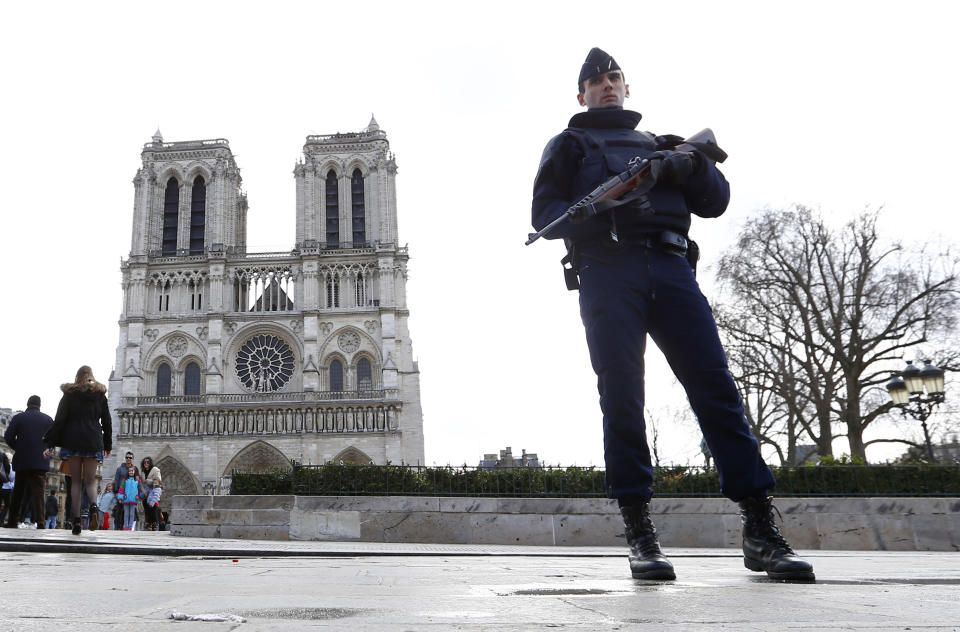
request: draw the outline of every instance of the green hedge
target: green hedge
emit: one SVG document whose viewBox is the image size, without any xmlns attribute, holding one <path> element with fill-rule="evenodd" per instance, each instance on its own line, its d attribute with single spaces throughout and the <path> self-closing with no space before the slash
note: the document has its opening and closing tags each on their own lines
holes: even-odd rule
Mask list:
<svg viewBox="0 0 960 632">
<path fill-rule="evenodd" d="M 502 497 L 605 497 L 604 470 L 599 468 L 522 468 L 489 470 L 467 467 L 446 467 L 350 465 L 303 466 L 295 464 L 292 469 L 277 469 L 262 473 L 232 473 L 231 495 L 404 495 Z M 914 466 L 882 465 L 878 466 L 832 465 L 773 469 L 778 482 L 774 494 L 781 497 L 798 496 L 960 496 L 960 466 Z M 677 466 L 657 468 L 655 492 L 658 496 L 698 497 L 722 496 L 716 470 Z"/>
</svg>

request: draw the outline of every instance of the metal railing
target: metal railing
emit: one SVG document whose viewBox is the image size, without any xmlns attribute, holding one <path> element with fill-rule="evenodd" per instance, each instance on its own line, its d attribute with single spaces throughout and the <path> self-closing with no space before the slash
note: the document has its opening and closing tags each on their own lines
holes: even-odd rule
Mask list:
<svg viewBox="0 0 960 632">
<path fill-rule="evenodd" d="M 362 495 L 453 496 L 486 497 L 606 497 L 605 469 L 590 467 L 561 467 L 484 469 L 476 467 L 445 467 L 335 464 L 321 465 L 296 465 L 291 469 L 259 474 L 234 473 L 232 494 Z M 884 466 L 814 466 L 773 468 L 779 484 L 772 494 L 781 497 L 960 497 L 960 466 Z M 654 490 L 658 497 L 719 497 L 723 496 L 716 470 L 701 467 L 669 466 L 656 468 Z"/>
</svg>

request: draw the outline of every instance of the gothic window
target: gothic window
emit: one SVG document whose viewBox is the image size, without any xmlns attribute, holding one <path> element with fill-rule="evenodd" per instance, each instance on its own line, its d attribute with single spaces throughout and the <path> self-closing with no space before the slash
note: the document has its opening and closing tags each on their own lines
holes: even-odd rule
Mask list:
<svg viewBox="0 0 960 632">
<path fill-rule="evenodd" d="M 159 286 L 158 299 L 158 311 L 169 311 L 170 305 L 170 300 L 171 282 L 168 280 L 161 282 Z"/>
<path fill-rule="evenodd" d="M 331 308 L 340 307 L 340 282 L 339 278 L 335 273 L 331 273 L 327 278 L 326 288 L 327 300 L 327 307 Z"/>
<path fill-rule="evenodd" d="M 371 366 L 370 361 L 366 358 L 361 358 L 357 364 L 357 371 L 358 389 L 361 390 L 371 389 L 373 387 Z"/>
<path fill-rule="evenodd" d="M 364 181 L 360 169 L 355 169 L 352 174 L 351 183 L 353 247 L 363 247 L 365 244 L 365 215 L 364 192 Z"/>
<path fill-rule="evenodd" d="M 330 391 L 335 391 L 339 392 L 344 390 L 343 370 L 343 366 L 340 361 L 335 359 L 331 362 L 329 370 L 330 384 Z"/>
<path fill-rule="evenodd" d="M 168 397 L 171 393 L 171 367 L 167 364 L 164 363 L 159 366 L 157 370 L 157 382 L 156 395 L 159 397 Z"/>
<path fill-rule="evenodd" d="M 339 207 L 338 180 L 335 172 L 331 169 L 326 176 L 326 246 L 329 248 L 339 248 L 340 244 L 339 229 Z"/>
<path fill-rule="evenodd" d="M 356 301 L 356 306 L 364 306 L 366 303 L 366 292 L 365 279 L 363 273 L 361 272 L 356 275 L 355 297 Z"/>
<path fill-rule="evenodd" d="M 201 374 L 200 367 L 195 363 L 192 362 L 187 365 L 185 372 L 185 383 L 184 394 L 187 396 L 197 396 L 201 394 Z"/>
<path fill-rule="evenodd" d="M 206 191 L 205 179 L 201 176 L 197 176 L 194 181 L 192 189 L 190 233 L 190 254 L 202 254 L 204 247 L 205 215 Z"/>
<path fill-rule="evenodd" d="M 237 376 L 246 387 L 257 392 L 275 392 L 285 386 L 292 376 L 294 368 L 294 355 L 287 343 L 276 336 L 261 333 L 250 339 L 238 351 L 235 364 Z"/>
<path fill-rule="evenodd" d="M 162 255 L 172 255 L 176 254 L 177 244 L 178 220 L 179 210 L 179 184 L 176 178 L 172 177 L 167 181 L 164 198 L 162 240 Z"/>
<path fill-rule="evenodd" d="M 188 285 L 190 296 L 190 303 L 191 310 L 198 311 L 202 310 L 202 281 L 196 280 L 191 280 Z"/>
</svg>

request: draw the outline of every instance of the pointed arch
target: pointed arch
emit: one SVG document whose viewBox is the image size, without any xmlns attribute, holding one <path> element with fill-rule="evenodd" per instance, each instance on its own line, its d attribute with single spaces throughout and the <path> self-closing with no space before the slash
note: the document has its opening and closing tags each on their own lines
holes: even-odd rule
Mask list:
<svg viewBox="0 0 960 632">
<path fill-rule="evenodd" d="M 336 392 L 344 391 L 345 386 L 344 373 L 345 375 L 343 362 L 340 357 L 335 357 L 330 360 L 328 370 L 329 382 L 329 386 L 328 390 Z"/>
<path fill-rule="evenodd" d="M 364 465 L 373 464 L 373 460 L 366 453 L 353 446 L 351 446 L 343 450 L 332 459 L 332 463 L 337 464 L 341 463 L 346 464 Z"/>
<path fill-rule="evenodd" d="M 374 384 L 373 377 L 372 364 L 369 358 L 365 355 L 361 355 L 357 360 L 356 365 L 357 390 L 369 390 L 373 388 Z"/>
<path fill-rule="evenodd" d="M 261 472 L 270 470 L 275 468 L 288 469 L 292 467 L 290 460 L 276 447 L 262 440 L 257 440 L 240 450 L 231 460 L 223 472 L 223 477 L 231 477 L 233 471 L 248 472 Z"/>
<path fill-rule="evenodd" d="M 166 182 L 164 192 L 162 238 L 161 250 L 163 255 L 171 255 L 176 254 L 178 229 L 179 211 L 180 182 L 175 176 L 171 176 Z"/>
<path fill-rule="evenodd" d="M 191 362 L 185 367 L 184 378 L 184 396 L 197 396 L 201 395 L 203 391 L 202 384 L 202 371 L 200 366 L 195 362 Z"/>
<path fill-rule="evenodd" d="M 161 397 L 168 397 L 171 395 L 172 383 L 172 371 L 170 365 L 165 362 L 161 362 L 158 366 L 156 372 L 156 396 Z"/>
<path fill-rule="evenodd" d="M 365 196 L 364 192 L 365 184 L 365 179 L 363 174 L 359 168 L 355 168 L 352 172 L 351 177 L 351 197 L 352 243 L 355 248 L 365 247 L 366 243 L 365 216 Z"/>
<path fill-rule="evenodd" d="M 189 245 L 190 254 L 202 254 L 204 250 L 205 220 L 206 220 L 206 180 L 202 174 L 198 174 L 193 180 L 191 190 L 190 240 Z"/>
<path fill-rule="evenodd" d="M 174 497 L 180 495 L 203 495 L 203 489 L 198 479 L 179 459 L 174 456 L 168 446 L 161 451 L 161 457 L 154 460 L 154 464 L 160 471 L 162 479 L 163 491 L 160 501 L 161 511 L 171 512 Z"/>
<path fill-rule="evenodd" d="M 340 244 L 339 229 L 339 181 L 338 176 L 335 170 L 331 168 L 326 174 L 325 179 L 325 196 L 326 226 L 325 231 L 327 248 L 339 248 Z"/>
</svg>

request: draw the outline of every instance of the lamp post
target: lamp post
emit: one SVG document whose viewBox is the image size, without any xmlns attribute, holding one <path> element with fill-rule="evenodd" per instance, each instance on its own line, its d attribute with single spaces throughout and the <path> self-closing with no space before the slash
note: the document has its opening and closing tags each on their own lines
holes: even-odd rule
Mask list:
<svg viewBox="0 0 960 632">
<path fill-rule="evenodd" d="M 925 366 L 921 369 L 914 365 L 912 361 L 907 361 L 907 366 L 901 373 L 895 373 L 886 386 L 895 407 L 900 408 L 902 415 L 911 417 L 921 422 L 930 463 L 936 461 L 934 455 L 926 421 L 935 408 L 945 400 L 944 371 L 931 364 L 929 360 L 923 360 Z"/>
</svg>

